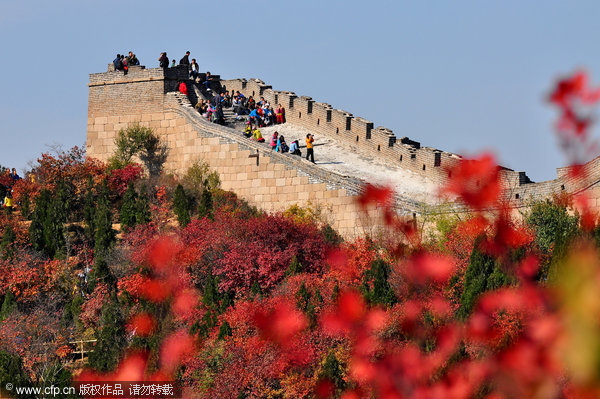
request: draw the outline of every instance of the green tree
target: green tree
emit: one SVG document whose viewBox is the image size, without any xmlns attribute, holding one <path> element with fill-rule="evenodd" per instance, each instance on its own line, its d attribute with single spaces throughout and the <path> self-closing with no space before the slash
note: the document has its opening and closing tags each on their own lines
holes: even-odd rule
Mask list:
<svg viewBox="0 0 600 399">
<path fill-rule="evenodd" d="M 191 331 L 194 333 L 198 332 L 201 336 L 206 337 L 210 332 L 218 323 L 218 316 L 224 312 L 232 303 L 232 297 L 226 292 L 221 292 L 218 288 L 218 277 L 213 275 L 211 270 L 209 270 L 203 289 L 202 301 L 206 311 L 202 319 L 193 324 Z"/>
<path fill-rule="evenodd" d="M 32 216 L 32 223 L 30 224 L 29 231 L 30 240 L 34 248 L 39 251 L 45 251 L 44 225 L 50 206 L 52 196 L 50 191 L 46 189 L 43 189 L 35 200 L 35 209 Z"/>
<path fill-rule="evenodd" d="M 327 356 L 321 370 L 318 375 L 320 380 L 328 380 L 333 384 L 335 388 L 333 397 L 338 398 L 342 395 L 341 394 L 345 389 L 347 384 L 343 378 L 342 366 L 336 357 L 332 350 L 330 351 Z"/>
<path fill-rule="evenodd" d="M 83 214 L 84 218 L 85 227 L 84 231 L 87 238 L 90 243 L 94 246 L 96 227 L 95 223 L 96 211 L 96 200 L 94 192 L 94 183 L 91 175 L 88 180 L 87 188 L 84 200 Z"/>
<path fill-rule="evenodd" d="M 96 259 L 103 258 L 111 247 L 115 240 L 115 232 L 112 228 L 112 214 L 109 199 L 109 192 L 107 183 L 105 180 L 101 186 L 98 195 L 95 220 L 96 229 L 95 236 L 95 253 Z"/>
<path fill-rule="evenodd" d="M 137 198 L 137 194 L 134 188 L 133 183 L 130 183 L 124 195 L 120 211 L 120 220 L 123 228 L 133 228 L 136 224 Z"/>
<path fill-rule="evenodd" d="M 536 244 L 541 251 L 548 255 L 548 262 L 540 267 L 539 280 L 544 281 L 551 277 L 556 271 L 556 267 L 565 256 L 568 245 L 571 241 L 578 233 L 578 228 L 579 218 L 575 215 L 569 215 L 567 208 L 565 206 L 549 200 L 534 203 L 525 222 L 534 230 Z"/>
<path fill-rule="evenodd" d="M 31 202 L 30 197 L 28 192 L 24 192 L 21 202 L 21 213 L 23 217 L 25 220 L 29 220 L 31 215 L 30 209 L 31 207 Z"/>
<path fill-rule="evenodd" d="M 373 261 L 370 268 L 366 270 L 363 276 L 363 281 L 361 285 L 361 290 L 366 300 L 372 305 L 382 305 L 391 306 L 397 302 L 397 298 L 388 280 L 390 273 L 390 267 L 387 263 L 380 259 Z"/>
<path fill-rule="evenodd" d="M 136 202 L 136 224 L 146 224 L 151 221 L 150 202 L 148 196 L 145 191 L 143 188 Z"/>
<path fill-rule="evenodd" d="M 198 201 L 198 218 L 207 217 L 212 218 L 213 201 L 212 200 L 212 192 L 208 189 L 206 189 L 201 192 L 199 203 Z"/>
<path fill-rule="evenodd" d="M 8 290 L 5 296 L 3 301 L 2 306 L 0 309 L 0 321 L 5 320 L 15 308 L 16 307 L 16 303 L 14 295 L 11 290 Z"/>
<path fill-rule="evenodd" d="M 219 331 L 217 339 L 220 340 L 224 340 L 227 336 L 231 336 L 232 334 L 232 330 L 230 324 L 226 321 L 224 321 L 221 325 Z"/>
<path fill-rule="evenodd" d="M 179 224 L 183 227 L 187 226 L 191 221 L 190 212 L 190 207 L 191 203 L 190 199 L 187 195 L 182 185 L 179 183 L 174 193 L 173 204 L 173 210 L 177 217 Z"/>
<path fill-rule="evenodd" d="M 2 391 L 6 384 L 10 382 L 14 386 L 31 386 L 32 384 L 25 371 L 24 371 L 22 362 L 20 358 L 4 351 L 0 350 L 0 384 Z M 33 395 L 26 395 L 24 394 L 19 396 L 19 398 L 29 399 L 36 397 Z"/>
<path fill-rule="evenodd" d="M 121 129 L 116 136 L 115 141 L 116 151 L 109 160 L 109 165 L 111 169 L 118 169 L 123 167 L 132 162 L 133 156 L 138 156 L 146 166 L 151 176 L 155 176 L 159 175 L 167 155 L 167 147 L 161 141 L 151 128 L 141 126 L 140 124 L 135 124 L 125 129 Z"/>
<path fill-rule="evenodd" d="M 458 316 L 464 319 L 470 315 L 477 300 L 482 293 L 502 287 L 511 283 L 512 281 L 500 268 L 495 259 L 491 256 L 481 251 L 480 247 L 483 237 L 479 237 L 475 242 L 465 274 L 464 290 L 460 298 L 460 307 L 458 311 Z"/>
<path fill-rule="evenodd" d="M 65 224 L 67 221 L 73 194 L 70 186 L 63 181 L 59 181 L 56 190 L 50 202 L 43 226 L 43 230 L 45 249 L 48 256 L 55 257 L 62 255 L 65 247 Z"/>
<path fill-rule="evenodd" d="M 195 198 L 198 198 L 203 191 L 207 189 L 210 190 L 214 190 L 220 186 L 220 180 L 218 174 L 214 171 L 210 171 L 208 164 L 205 162 L 196 162 L 187 170 L 185 175 L 182 180 L 185 189 L 192 193 Z"/>
<path fill-rule="evenodd" d="M 3 260 L 12 259 L 14 258 L 15 251 L 15 247 L 14 242 L 15 244 L 16 237 L 15 233 L 11 225 L 7 225 L 4 231 L 4 233 L 0 242 L 0 255 Z"/>
<path fill-rule="evenodd" d="M 37 198 L 35 202 L 35 210 L 32 216 L 32 222 L 29 229 L 30 241 L 35 249 L 43 252 L 50 257 L 55 257 L 61 253 L 65 245 L 64 226 L 67 220 L 67 214 L 70 202 L 68 198 L 70 194 L 66 185 L 62 182 L 58 184 L 56 192 L 53 194 L 48 190 L 44 189 Z"/>
<path fill-rule="evenodd" d="M 308 291 L 304 282 L 303 282 L 295 295 L 297 308 L 307 315 L 309 322 L 309 326 L 312 328 L 316 326 L 317 319 L 316 310 L 314 302 L 317 298 L 313 299 L 313 295 Z"/>
<path fill-rule="evenodd" d="M 105 372 L 113 370 L 118 363 L 125 348 L 127 343 L 126 336 L 125 322 L 117 296 L 113 293 L 103 308 L 100 323 L 101 327 L 94 350 L 89 355 L 89 363 L 91 367 L 98 371 Z"/>
</svg>

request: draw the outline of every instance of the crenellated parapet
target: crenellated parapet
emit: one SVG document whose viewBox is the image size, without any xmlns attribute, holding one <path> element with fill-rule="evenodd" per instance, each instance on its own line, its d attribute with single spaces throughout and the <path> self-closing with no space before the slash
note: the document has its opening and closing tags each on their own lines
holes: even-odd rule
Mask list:
<svg viewBox="0 0 600 399">
<path fill-rule="evenodd" d="M 285 154 L 278 154 L 228 128 L 209 123 L 193 109 L 193 90 L 188 90 L 189 97 L 177 93 L 179 81 L 188 81 L 188 71 L 186 66 L 147 69 L 142 66 L 131 66 L 126 76 L 109 65 L 107 72 L 90 74 L 87 140 L 87 155 L 105 160 L 115 151 L 114 140 L 119 130 L 136 123 L 152 128 L 168 144 L 169 154 L 164 168 L 174 173 L 183 173 L 192 162 L 202 159 L 218 172 L 224 187 L 233 191 L 250 202 L 266 210 L 279 211 L 297 203 L 302 205 L 313 204 L 328 210 L 332 224 L 345 235 L 351 236 L 358 231 L 361 214 L 354 204 L 366 176 L 359 172 L 352 172 L 352 176 L 345 176 Z M 409 137 L 397 135 L 391 130 L 329 104 L 289 91 L 276 90 L 259 79 L 243 79 L 221 80 L 214 75 L 216 89 L 220 86 L 230 91 L 241 91 L 245 96 L 263 97 L 273 105 L 280 104 L 285 108 L 287 122 L 305 128 L 344 146 L 344 151 L 353 151 L 383 160 L 385 164 L 409 171 L 440 187 L 448 180 L 452 168 L 461 161 L 460 155 L 425 146 Z M 600 208 L 600 157 L 582 166 L 583 173 L 573 174 L 566 168 L 558 168 L 558 178 L 546 182 L 534 183 L 522 172 L 501 167 L 500 174 L 502 183 L 506 189 L 506 197 L 515 208 L 526 206 L 533 200 L 539 200 L 555 194 L 587 192 L 592 207 Z M 417 215 L 428 210 L 408 189 L 397 201 L 399 213 Z M 260 165 L 255 156 L 260 153 Z"/>
<path fill-rule="evenodd" d="M 257 99 L 262 96 L 273 105 L 280 104 L 286 109 L 286 121 L 292 124 L 298 125 L 324 136 L 337 140 L 358 151 L 366 152 L 385 161 L 424 176 L 441 185 L 448 177 L 448 169 L 455 165 L 460 156 L 433 148 L 423 147 L 417 142 L 406 137 L 398 138 L 391 129 L 383 127 L 375 127 L 373 122 L 344 110 L 334 108 L 330 104 L 319 102 L 308 96 L 298 96 L 294 92 L 273 90 L 271 86 L 258 79 L 233 79 L 221 81 L 222 86 L 232 91 L 239 91 L 246 96 L 252 96 Z"/>
<path fill-rule="evenodd" d="M 220 81 L 223 86 L 231 90 L 238 90 L 246 96 L 263 97 L 272 104 L 280 104 L 286 109 L 286 121 L 292 124 L 301 126 L 316 133 L 339 141 L 352 149 L 370 154 L 399 167 L 421 175 L 442 186 L 449 179 L 449 170 L 461 160 L 460 155 L 430 147 L 423 146 L 418 142 L 407 137 L 399 137 L 390 129 L 383 127 L 375 128 L 372 122 L 344 110 L 334 108 L 329 104 L 319 102 L 308 96 L 298 96 L 294 92 L 273 90 L 271 86 L 258 79 L 234 79 Z M 506 193 L 506 198 L 514 207 L 527 206 L 528 202 L 564 192 L 573 193 L 588 189 L 600 182 L 600 156 L 584 166 L 586 178 L 569 175 L 568 168 L 558 168 L 557 179 L 545 182 L 535 183 L 523 172 L 501 167 L 500 177 Z"/>
</svg>

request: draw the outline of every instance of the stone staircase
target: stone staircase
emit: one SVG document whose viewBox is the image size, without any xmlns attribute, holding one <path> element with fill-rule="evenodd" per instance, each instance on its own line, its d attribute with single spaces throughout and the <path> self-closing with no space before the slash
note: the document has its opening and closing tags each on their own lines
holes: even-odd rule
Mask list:
<svg viewBox="0 0 600 399">
<path fill-rule="evenodd" d="M 191 124 L 195 125 L 199 134 L 204 137 L 218 137 L 221 143 L 237 143 L 240 149 L 249 150 L 253 153 L 259 152 L 261 157 L 270 157 L 272 162 L 283 164 L 286 168 L 295 170 L 299 176 L 306 176 L 311 184 L 325 183 L 328 190 L 344 189 L 350 195 L 360 195 L 364 190 L 365 181 L 352 176 L 346 176 L 323 168 L 309 162 L 304 162 L 301 158 L 271 151 L 264 143 L 259 143 L 242 135 L 240 131 L 235 130 L 229 127 L 211 123 L 201 116 L 192 106 L 186 96 L 178 92 L 171 92 L 166 95 L 174 97 L 179 106 L 172 110 L 187 119 Z M 396 206 L 398 214 L 405 215 L 421 214 L 426 208 L 422 203 L 396 194 Z M 229 109 L 229 117 L 235 114 Z"/>
</svg>

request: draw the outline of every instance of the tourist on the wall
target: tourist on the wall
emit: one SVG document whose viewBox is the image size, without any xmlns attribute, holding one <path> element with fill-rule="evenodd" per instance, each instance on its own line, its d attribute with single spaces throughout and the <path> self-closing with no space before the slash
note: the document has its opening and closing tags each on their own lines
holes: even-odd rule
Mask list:
<svg viewBox="0 0 600 399">
<path fill-rule="evenodd" d="M 216 103 L 212 117 L 212 122 L 215 123 L 219 124 L 224 125 L 225 119 L 224 121 L 224 116 L 221 104 L 220 103 Z"/>
<path fill-rule="evenodd" d="M 275 131 L 272 136 L 269 144 L 272 150 L 275 150 L 277 146 L 279 137 L 279 135 L 277 131 Z"/>
<path fill-rule="evenodd" d="M 207 91 L 211 91 L 211 85 L 212 79 L 211 74 L 208 70 L 205 75 L 204 81 L 202 83 L 205 87 Z"/>
<path fill-rule="evenodd" d="M 270 126 L 272 123 L 272 114 L 269 108 L 267 107 L 266 107 L 261 108 L 261 109 L 263 125 L 266 126 Z"/>
<path fill-rule="evenodd" d="M 214 112 L 214 108 L 210 100 L 207 100 L 207 108 L 206 113 L 204 116 L 208 118 L 210 120 L 211 117 L 213 112 Z"/>
<path fill-rule="evenodd" d="M 309 160 L 309 156 L 312 163 L 315 163 L 314 158 L 314 153 L 313 149 L 314 137 L 312 134 L 307 134 L 306 139 L 306 143 L 307 151 L 306 160 Z"/>
<path fill-rule="evenodd" d="M 171 68 L 175 68 L 176 66 L 176 61 L 174 58 L 172 61 Z"/>
<path fill-rule="evenodd" d="M 198 103 L 195 106 L 196 110 L 202 115 L 204 116 L 206 112 L 207 108 L 207 104 L 206 104 L 204 99 L 200 99 Z"/>
<path fill-rule="evenodd" d="M 124 66 L 123 62 L 124 56 L 122 55 L 120 55 L 117 61 L 115 70 L 118 71 L 122 71 L 124 70 Z"/>
<path fill-rule="evenodd" d="M 228 90 L 227 90 L 223 93 L 222 94 L 222 103 L 224 107 L 231 107 L 232 105 L 232 100 Z"/>
<path fill-rule="evenodd" d="M 279 105 L 278 103 L 276 110 L 275 108 L 276 119 L 276 123 L 279 124 L 283 123 L 283 108 L 280 103 Z"/>
<path fill-rule="evenodd" d="M 190 65 L 190 78 L 194 79 L 195 80 L 199 75 L 199 67 L 195 59 L 192 59 L 192 61 Z"/>
<path fill-rule="evenodd" d="M 258 142 L 265 142 L 265 140 L 262 134 L 258 128 L 255 128 L 253 132 L 253 138 Z"/>
<path fill-rule="evenodd" d="M 251 126 L 257 125 L 256 126 L 257 128 L 261 126 L 259 126 L 260 122 L 260 116 L 257 109 L 252 109 L 249 114 L 248 117 L 248 122 L 250 122 Z"/>
<path fill-rule="evenodd" d="M 300 156 L 302 155 L 300 150 L 299 148 L 299 144 L 298 140 L 294 140 L 291 144 L 289 148 L 289 151 L 291 154 Z"/>
<path fill-rule="evenodd" d="M 243 131 L 244 136 L 248 138 L 252 136 L 252 129 L 249 122 L 247 122 L 246 125 L 244 132 Z"/>
<path fill-rule="evenodd" d="M 117 71 L 119 70 L 118 66 L 121 58 L 121 55 L 119 54 L 117 54 L 116 58 L 113 60 L 114 70 Z"/>
<path fill-rule="evenodd" d="M 178 88 L 179 92 L 187 96 L 188 94 L 187 86 L 186 86 L 185 82 L 181 81 L 180 82 Z"/>
<path fill-rule="evenodd" d="M 277 143 L 276 152 L 284 153 L 289 151 L 289 148 L 287 144 L 283 135 L 280 135 L 278 141 L 277 139 Z"/>
<path fill-rule="evenodd" d="M 127 60 L 124 55 L 121 55 L 121 59 L 122 69 L 124 73 L 124 75 L 127 75 L 128 71 L 128 65 Z"/>
<path fill-rule="evenodd" d="M 243 99 L 237 96 L 235 96 L 232 101 L 233 112 L 235 113 L 238 120 L 242 120 L 243 119 L 243 115 L 247 115 L 249 114 L 249 110 L 244 106 Z"/>
<path fill-rule="evenodd" d="M 3 203 L 3 205 L 7 214 L 11 214 L 13 209 L 12 189 L 8 189 L 5 196 Z"/>
<path fill-rule="evenodd" d="M 13 183 L 15 183 L 22 178 L 17 174 L 17 172 L 15 168 L 12 168 L 12 171 L 10 175 L 13 181 Z"/>
<path fill-rule="evenodd" d="M 187 65 L 189 68 L 190 63 L 189 58 L 190 53 L 191 52 L 187 51 L 184 56 L 180 59 L 179 64 L 182 65 Z"/>
<path fill-rule="evenodd" d="M 162 52 L 158 60 L 159 62 L 159 66 L 164 69 L 168 68 L 169 64 L 169 60 L 166 52 Z"/>
<path fill-rule="evenodd" d="M 134 53 L 131 52 L 133 51 L 129 51 L 129 55 L 127 57 L 127 62 L 128 66 L 136 66 L 140 64 L 139 61 Z"/>
</svg>

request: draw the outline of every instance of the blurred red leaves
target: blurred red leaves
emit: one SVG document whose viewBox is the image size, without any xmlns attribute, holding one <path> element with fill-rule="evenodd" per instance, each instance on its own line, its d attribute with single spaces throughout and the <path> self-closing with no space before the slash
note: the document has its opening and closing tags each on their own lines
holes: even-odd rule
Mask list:
<svg viewBox="0 0 600 399">
<path fill-rule="evenodd" d="M 446 284 L 455 271 L 456 264 L 454 259 L 447 255 L 432 253 L 422 253 L 415 256 L 404 264 L 403 273 L 407 280 L 417 284 L 423 285 L 431 283 L 438 284 Z"/>
<path fill-rule="evenodd" d="M 589 130 L 593 122 L 590 107 L 596 104 L 600 99 L 600 88 L 591 88 L 587 72 L 579 70 L 575 72 L 572 76 L 564 78 L 558 81 L 549 96 L 549 101 L 560 109 L 560 114 L 556 125 L 556 129 L 562 145 L 572 164 L 581 165 L 588 161 L 590 157 L 596 157 L 599 149 L 598 143 L 590 138 Z M 579 167 L 577 173 L 583 171 Z"/>
<path fill-rule="evenodd" d="M 133 316 L 130 321 L 128 325 L 128 330 L 136 335 L 141 336 L 149 336 L 154 332 L 156 325 L 154 318 L 151 314 L 147 313 L 141 313 Z"/>
<path fill-rule="evenodd" d="M 163 341 L 160 351 L 161 369 L 168 374 L 172 374 L 185 358 L 194 354 L 196 345 L 194 337 L 190 335 L 184 330 L 180 330 L 170 335 Z"/>
<path fill-rule="evenodd" d="M 480 209 L 497 206 L 500 200 L 501 188 L 499 172 L 499 168 L 491 154 L 483 154 L 479 158 L 471 159 L 461 159 L 457 165 L 449 170 L 449 178 L 443 190 L 443 193 L 456 195 L 464 204 L 474 209 Z"/>
<path fill-rule="evenodd" d="M 303 330 L 308 324 L 305 316 L 294 308 L 291 304 L 282 301 L 275 304 L 273 308 L 268 310 L 260 309 L 256 309 L 253 315 L 253 319 L 261 334 L 266 339 L 272 341 L 283 347 L 289 347 L 294 344 L 293 337 Z"/>
<path fill-rule="evenodd" d="M 393 200 L 394 191 L 389 187 L 379 187 L 366 183 L 364 191 L 358 198 L 358 203 L 364 208 L 371 204 L 382 206 L 388 206 Z"/>
</svg>

